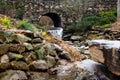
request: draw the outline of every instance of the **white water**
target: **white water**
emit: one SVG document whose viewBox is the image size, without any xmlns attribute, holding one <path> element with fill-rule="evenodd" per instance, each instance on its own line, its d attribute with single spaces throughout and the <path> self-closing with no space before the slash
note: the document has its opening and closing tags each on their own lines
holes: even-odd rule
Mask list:
<svg viewBox="0 0 120 80">
<path fill-rule="evenodd" d="M 119 49 L 120 47 L 120 41 L 116 40 L 94 40 L 90 41 L 94 44 L 96 44 L 103 45 L 106 49 L 113 48 Z"/>
<path fill-rule="evenodd" d="M 49 32 L 54 36 L 60 40 L 62 40 L 63 32 L 63 28 L 59 27 L 55 27 L 57 28 L 54 28 L 47 31 Z"/>
</svg>

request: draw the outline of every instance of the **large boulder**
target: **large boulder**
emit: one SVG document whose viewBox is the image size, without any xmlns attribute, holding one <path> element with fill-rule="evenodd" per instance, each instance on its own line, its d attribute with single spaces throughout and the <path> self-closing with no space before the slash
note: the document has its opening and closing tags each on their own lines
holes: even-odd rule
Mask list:
<svg viewBox="0 0 120 80">
<path fill-rule="evenodd" d="M 115 74 L 120 76 L 120 63 L 119 58 L 120 60 L 120 54 L 119 50 L 120 46 L 120 41 L 116 41 L 104 40 L 92 40 L 90 43 L 90 50 L 92 59 L 100 62 L 105 64 L 111 72 Z"/>
</svg>

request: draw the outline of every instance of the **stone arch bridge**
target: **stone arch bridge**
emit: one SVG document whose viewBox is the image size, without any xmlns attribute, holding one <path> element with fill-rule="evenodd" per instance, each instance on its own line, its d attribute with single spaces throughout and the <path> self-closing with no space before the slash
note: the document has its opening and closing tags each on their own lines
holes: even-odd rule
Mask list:
<svg viewBox="0 0 120 80">
<path fill-rule="evenodd" d="M 61 27 L 61 26 L 63 27 L 67 25 L 72 22 L 72 18 L 71 17 L 73 16 L 69 16 L 67 15 L 72 13 L 72 11 L 70 12 L 65 12 L 65 10 L 63 10 L 63 4 L 65 4 L 65 1 L 68 1 L 66 0 L 0 0 L 0 4 L 2 1 L 6 1 L 13 4 L 14 7 L 14 3 L 20 3 L 25 5 L 23 7 L 25 8 L 22 8 L 24 11 L 23 17 L 22 18 L 26 19 L 34 23 L 38 23 L 40 22 L 40 18 L 43 16 L 46 16 L 50 18 L 53 22 L 55 27 Z M 111 5 L 111 0 L 81 0 L 82 1 L 90 1 L 88 2 L 90 3 L 86 2 L 87 3 L 87 8 L 89 8 L 89 7 L 95 10 L 99 10 L 99 9 L 101 5 L 103 9 L 104 8 L 103 10 L 106 10 L 110 8 L 111 10 L 111 8 L 115 8 L 116 6 L 116 1 L 118 0 L 112 0 L 113 1 Z M 13 9 L 9 8 L 9 6 L 6 8 L 4 8 L 1 4 L 0 7 L 0 15 L 1 13 L 6 15 L 11 16 L 14 18 L 17 16 L 15 15 L 16 13 L 13 6 Z M 74 16 L 77 16 L 77 20 L 78 19 L 82 16 L 77 15 L 79 16 L 76 15 Z M 85 8 L 86 10 L 86 6 L 82 6 L 85 7 L 84 10 Z M 75 0 L 71 0 L 69 1 L 73 1 Z"/>
</svg>

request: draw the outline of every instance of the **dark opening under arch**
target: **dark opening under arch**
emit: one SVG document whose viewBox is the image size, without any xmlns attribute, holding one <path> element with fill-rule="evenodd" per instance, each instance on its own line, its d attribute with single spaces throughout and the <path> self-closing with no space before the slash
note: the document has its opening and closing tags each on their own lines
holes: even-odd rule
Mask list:
<svg viewBox="0 0 120 80">
<path fill-rule="evenodd" d="M 61 19 L 59 15 L 55 13 L 47 13 L 42 16 L 47 16 L 51 18 L 53 20 L 54 26 L 55 27 L 62 27 L 61 23 Z"/>
</svg>

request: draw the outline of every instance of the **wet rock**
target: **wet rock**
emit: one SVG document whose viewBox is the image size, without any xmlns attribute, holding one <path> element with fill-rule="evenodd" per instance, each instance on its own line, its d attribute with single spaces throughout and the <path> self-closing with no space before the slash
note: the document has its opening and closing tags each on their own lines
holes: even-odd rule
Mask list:
<svg viewBox="0 0 120 80">
<path fill-rule="evenodd" d="M 25 62 L 21 61 L 13 61 L 10 63 L 12 68 L 16 70 L 29 70 L 29 68 L 27 64 Z"/>
<path fill-rule="evenodd" d="M 8 54 L 10 60 L 18 60 L 23 59 L 23 56 L 20 54 L 18 54 L 10 52 Z"/>
<path fill-rule="evenodd" d="M 11 52 L 15 52 L 20 53 L 25 52 L 25 46 L 21 44 L 11 44 L 9 48 L 10 53 Z"/>
<path fill-rule="evenodd" d="M 56 63 L 56 61 L 54 57 L 48 55 L 44 58 L 46 58 L 46 60 L 48 67 L 53 67 Z"/>
<path fill-rule="evenodd" d="M 27 80 L 28 79 L 25 73 L 25 72 L 18 70 L 8 70 L 5 72 L 0 73 L 0 80 Z"/>
<path fill-rule="evenodd" d="M 32 70 L 37 70 L 44 71 L 48 69 L 48 65 L 47 65 L 46 61 L 42 60 L 37 60 L 39 61 L 33 61 L 35 62 L 31 63 L 30 68 Z"/>
<path fill-rule="evenodd" d="M 28 73 L 30 77 L 29 79 L 32 80 L 49 80 L 49 74 L 48 73 L 36 72 L 28 72 Z"/>
<path fill-rule="evenodd" d="M 40 38 L 36 38 L 31 41 L 34 43 L 41 43 L 42 41 L 42 39 Z"/>
<path fill-rule="evenodd" d="M 23 46 L 26 46 L 24 47 L 28 50 L 26 51 L 33 50 L 33 48 L 32 44 L 28 43 L 23 43 Z"/>
<path fill-rule="evenodd" d="M 0 44 L 0 55 L 2 55 L 6 53 L 7 53 L 9 46 L 8 44 Z"/>
</svg>

